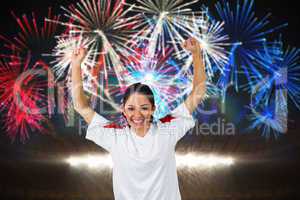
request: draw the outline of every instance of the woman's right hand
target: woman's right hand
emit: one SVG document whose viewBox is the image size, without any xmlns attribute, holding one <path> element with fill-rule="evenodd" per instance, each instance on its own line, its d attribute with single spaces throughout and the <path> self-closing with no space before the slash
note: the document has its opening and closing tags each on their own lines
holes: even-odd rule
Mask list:
<svg viewBox="0 0 300 200">
<path fill-rule="evenodd" d="M 80 67 L 80 65 L 86 56 L 86 52 L 87 52 L 85 48 L 81 47 L 79 48 L 74 50 L 72 54 L 71 60 L 71 64 L 74 66 L 79 65 Z"/>
</svg>

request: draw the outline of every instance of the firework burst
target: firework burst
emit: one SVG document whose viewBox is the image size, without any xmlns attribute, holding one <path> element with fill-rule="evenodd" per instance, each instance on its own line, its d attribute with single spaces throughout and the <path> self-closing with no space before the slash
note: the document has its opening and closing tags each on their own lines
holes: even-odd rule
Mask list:
<svg viewBox="0 0 300 200">
<path fill-rule="evenodd" d="M 199 41 L 202 45 L 203 51 L 203 58 L 205 61 L 206 66 L 207 74 L 209 78 L 214 76 L 215 73 L 218 69 L 222 74 L 226 64 L 228 64 L 229 60 L 229 53 L 226 47 L 233 45 L 229 43 L 228 44 L 229 39 L 228 35 L 224 34 L 224 22 L 210 21 L 206 28 L 205 26 L 200 29 L 200 33 L 198 37 L 197 37 Z"/>
<path fill-rule="evenodd" d="M 29 54 L 25 61 L 26 62 L 16 56 L 12 58 L 11 62 L 3 61 L 0 64 L 0 91 L 1 95 L 0 102 L 1 100 L 0 110 L 5 113 L 5 118 L 4 125 L 8 135 L 13 141 L 14 141 L 18 135 L 23 143 L 29 136 L 29 130 L 33 131 L 46 132 L 43 123 L 47 121 L 44 115 L 47 111 L 47 106 L 45 102 L 46 97 L 44 89 L 47 85 L 47 82 L 42 79 L 42 76 L 46 75 L 45 64 L 41 62 L 34 65 L 35 66 L 30 67 L 30 61 L 31 57 Z"/>
<path fill-rule="evenodd" d="M 202 26 L 195 25 L 195 30 L 199 29 L 198 33 L 195 33 L 194 38 L 196 38 L 201 45 L 202 49 L 202 57 L 204 60 L 207 76 L 210 82 L 217 72 L 224 73 L 223 71 L 226 65 L 229 61 L 229 56 L 230 54 L 226 47 L 232 46 L 232 44 L 227 42 L 229 40 L 228 36 L 224 32 L 224 23 L 213 20 L 207 20 L 206 25 Z M 183 60 L 186 60 L 186 62 L 183 66 L 183 71 L 187 69 L 192 63 L 192 58 L 191 53 L 183 50 L 175 54 L 176 58 Z"/>
<path fill-rule="evenodd" d="M 132 60 L 133 61 L 126 65 L 127 69 L 128 69 L 124 75 L 126 78 L 126 82 L 130 85 L 139 82 L 146 84 L 151 87 L 154 93 L 156 105 L 156 109 L 155 118 L 158 119 L 164 116 L 170 112 L 170 106 L 176 102 L 176 100 L 181 99 L 182 95 L 186 94 L 188 89 L 190 85 L 190 81 L 187 76 L 178 76 L 178 72 L 180 71 L 179 62 L 174 59 L 171 55 L 174 49 L 170 48 L 166 48 L 166 52 L 157 54 L 156 57 L 150 60 L 146 58 L 146 49 L 142 47 L 143 48 L 137 48 L 136 51 L 141 56 L 138 62 L 135 61 L 137 57 Z"/>
<path fill-rule="evenodd" d="M 30 60 L 30 64 L 28 66 L 39 66 L 42 64 L 44 70 L 48 71 L 48 85 L 45 85 L 45 90 L 48 86 L 48 112 L 49 116 L 54 114 L 55 101 L 54 96 L 54 82 L 51 78 L 52 72 L 49 66 L 50 61 L 43 55 L 52 51 L 51 50 L 55 45 L 55 41 L 54 36 L 60 32 L 57 25 L 47 22 L 44 17 L 37 17 L 34 12 L 29 17 L 25 14 L 19 17 L 12 12 L 12 14 L 16 21 L 19 29 L 19 32 L 10 39 L 2 35 L 0 37 L 4 42 L 4 47 L 6 47 L 5 55 L 0 56 L 15 60 L 21 63 L 26 63 Z M 61 19 L 59 15 L 54 15 L 51 8 L 48 9 L 47 17 L 48 19 L 57 20 Z M 27 58 L 30 54 L 30 59 Z"/>
<path fill-rule="evenodd" d="M 87 49 L 88 49 L 89 45 L 94 42 L 86 38 L 80 37 L 82 36 L 77 37 L 67 36 L 60 36 L 62 37 L 58 37 L 57 44 L 55 48 L 53 49 L 53 53 L 47 56 L 55 57 L 54 58 L 54 59 L 51 63 L 53 67 L 52 67 L 55 73 L 56 77 L 57 80 L 63 78 L 67 77 L 68 80 L 68 74 L 70 74 L 70 68 L 71 60 L 74 50 L 83 47 Z M 98 54 L 91 50 L 87 50 L 87 55 L 82 64 L 85 75 L 88 71 L 87 70 L 87 66 L 95 66 L 96 64 L 95 60 L 93 59 Z"/>
<path fill-rule="evenodd" d="M 205 12 L 201 11 L 193 12 L 188 6 L 192 5 L 198 2 L 198 0 L 194 0 L 187 3 L 183 3 L 182 1 L 176 0 L 155 1 L 149 0 L 138 0 L 139 5 L 135 6 L 133 10 L 144 14 L 144 21 L 143 25 L 146 27 L 144 32 L 142 38 L 147 40 L 149 43 L 146 56 L 149 58 L 154 58 L 156 51 L 161 52 L 166 52 L 166 43 L 170 47 L 170 43 L 177 53 L 180 49 L 179 45 L 184 41 L 184 37 L 189 37 L 195 35 L 196 31 L 194 25 L 196 21 L 199 26 L 204 25 L 205 19 Z"/>
<path fill-rule="evenodd" d="M 254 79 L 256 84 L 252 93 L 252 98 L 251 109 L 253 112 L 252 120 L 254 121 L 252 127 L 263 127 L 263 134 L 269 137 L 272 129 L 277 136 L 279 132 L 284 134 L 287 130 L 287 118 L 288 110 L 287 108 L 288 96 L 299 110 L 300 97 L 299 96 L 300 73 L 299 60 L 299 49 L 295 48 L 288 48 L 284 50 L 282 41 L 278 41 L 273 43 L 274 44 L 265 48 L 265 54 L 257 54 L 255 58 L 257 63 L 268 69 L 273 69 L 273 72 L 271 73 L 263 79 Z M 258 112 L 257 110 L 262 110 L 262 112 Z"/>
<path fill-rule="evenodd" d="M 114 4 L 110 1 L 100 0 L 82 0 L 75 5 L 71 5 L 67 8 L 63 8 L 70 22 L 65 22 L 49 20 L 55 23 L 61 24 L 70 28 L 70 32 L 73 36 L 77 34 L 86 38 L 90 43 L 90 48 L 92 52 L 98 52 L 99 57 L 93 59 L 104 64 L 103 68 L 106 78 L 108 75 L 108 71 L 114 70 L 119 82 L 122 83 L 122 77 L 119 75 L 125 70 L 121 61 L 120 52 L 126 58 L 132 51 L 130 47 L 133 43 L 133 39 L 139 34 L 138 31 L 139 23 L 138 16 L 126 17 L 127 13 L 133 8 L 131 6 L 126 10 L 124 1 L 117 0 Z M 62 61 L 60 62 L 63 71 L 67 62 Z"/>
<path fill-rule="evenodd" d="M 31 18 L 24 14 L 21 18 L 17 16 L 12 12 L 12 14 L 16 21 L 20 29 L 19 33 L 11 39 L 8 38 L 2 35 L 0 37 L 4 42 L 4 46 L 13 52 L 18 52 L 18 54 L 26 59 L 28 53 L 32 54 L 31 55 L 32 59 L 45 61 L 45 57 L 43 57 L 43 54 L 49 52 L 53 48 L 55 43 L 54 36 L 58 33 L 58 29 L 57 25 L 48 22 L 44 18 L 42 23 L 39 23 L 39 20 L 33 12 Z M 51 7 L 48 10 L 48 14 L 47 18 L 54 20 L 59 20 L 60 16 L 53 15 Z"/>
<path fill-rule="evenodd" d="M 230 4 L 224 0 L 217 3 L 216 8 L 219 16 L 224 23 L 225 24 L 224 29 L 228 35 L 230 39 L 230 43 L 234 44 L 231 50 L 231 56 L 229 64 L 225 67 L 224 71 L 225 71 L 224 75 L 220 78 L 219 85 L 225 89 L 228 84 L 233 84 L 237 92 L 242 81 L 238 79 L 239 74 L 245 75 L 247 82 L 253 85 L 251 81 L 250 74 L 254 74 L 258 77 L 262 76 L 261 75 L 258 68 L 253 64 L 253 58 L 257 51 L 264 51 L 264 46 L 266 42 L 268 35 L 278 29 L 286 25 L 286 24 L 273 28 L 268 28 L 270 14 L 268 14 L 264 17 L 262 19 L 258 19 L 255 15 L 254 9 L 253 8 L 254 4 L 254 0 L 244 0 L 242 4 L 238 3 L 236 4 L 236 8 L 232 9 Z"/>
</svg>

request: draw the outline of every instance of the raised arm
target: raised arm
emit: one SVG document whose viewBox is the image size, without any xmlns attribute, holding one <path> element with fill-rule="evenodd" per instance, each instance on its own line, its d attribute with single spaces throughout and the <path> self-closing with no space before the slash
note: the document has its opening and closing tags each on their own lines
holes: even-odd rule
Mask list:
<svg viewBox="0 0 300 200">
<path fill-rule="evenodd" d="M 72 71 L 71 75 L 72 83 L 71 89 L 72 91 L 72 96 L 74 108 L 85 120 L 88 124 L 90 124 L 95 113 L 93 109 L 89 106 L 88 99 L 84 94 L 83 85 L 81 74 L 81 64 L 86 55 L 86 50 L 83 48 L 79 48 L 81 49 L 78 49 L 73 52 L 71 65 Z"/>
<path fill-rule="evenodd" d="M 192 53 L 194 70 L 193 82 L 193 86 L 191 94 L 189 95 L 185 101 L 185 104 L 187 108 L 191 114 L 197 107 L 200 102 L 204 96 L 206 92 L 206 80 L 205 65 L 202 56 L 202 51 L 200 43 L 194 38 L 190 38 L 183 43 L 184 48 Z"/>
</svg>

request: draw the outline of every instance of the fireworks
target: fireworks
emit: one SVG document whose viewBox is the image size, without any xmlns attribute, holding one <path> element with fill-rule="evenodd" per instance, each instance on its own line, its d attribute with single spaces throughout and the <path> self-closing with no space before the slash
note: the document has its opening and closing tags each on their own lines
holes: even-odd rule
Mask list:
<svg viewBox="0 0 300 200">
<path fill-rule="evenodd" d="M 253 63 L 253 58 L 257 51 L 263 51 L 265 43 L 266 43 L 268 34 L 269 34 L 282 27 L 287 25 L 284 24 L 275 28 L 268 28 L 269 22 L 269 14 L 262 18 L 263 19 L 258 19 L 255 15 L 254 9 L 253 8 L 254 4 L 254 0 L 244 0 L 242 4 L 238 3 L 237 2 L 235 10 L 231 8 L 229 3 L 223 0 L 223 1 L 217 3 L 216 6 L 219 16 L 224 23 L 224 30 L 228 35 L 232 44 L 234 44 L 231 50 L 231 56 L 229 64 L 224 68 L 224 75 L 220 79 L 219 83 L 223 88 L 232 83 L 237 91 L 243 79 L 239 80 L 239 74 L 244 74 L 247 81 L 251 86 L 252 84 L 249 74 L 255 74 L 256 76 L 260 76 L 259 69 Z"/>
<path fill-rule="evenodd" d="M 17 16 L 12 12 L 12 14 L 16 21 L 21 31 L 15 36 L 11 39 L 8 38 L 0 34 L 0 38 L 5 42 L 4 46 L 10 50 L 17 52 L 23 57 L 27 57 L 28 51 L 32 55 L 32 59 L 45 61 L 45 57 L 41 56 L 45 53 L 49 52 L 53 47 L 55 42 L 54 37 L 58 33 L 58 29 L 57 25 L 47 22 L 45 18 L 40 25 L 39 20 L 41 18 L 37 18 L 33 12 L 31 18 L 24 14 L 21 18 Z M 48 10 L 48 18 L 54 20 L 58 20 L 61 18 L 52 14 L 52 10 L 50 7 Z"/>
<path fill-rule="evenodd" d="M 68 27 L 69 33 L 62 36 L 58 37 L 58 43 L 51 56 L 55 58 L 54 64 L 54 69 L 59 78 L 67 76 L 68 80 L 70 60 L 73 50 L 82 46 L 87 48 L 87 55 L 82 65 L 84 88 L 88 93 L 92 94 L 95 102 L 95 96 L 100 98 L 104 102 L 108 103 L 116 110 L 120 109 L 115 103 L 114 97 L 106 92 L 116 85 L 121 87 L 126 84 L 121 74 L 126 70 L 123 63 L 130 55 L 134 53 L 131 46 L 135 44 L 134 40 L 139 34 L 139 15 L 129 16 L 126 15 L 133 7 L 126 8 L 124 1 L 117 1 L 113 3 L 103 0 L 82 0 L 75 5 L 71 5 L 66 8 L 62 7 L 69 22 L 50 20 L 48 21 Z M 116 77 L 117 81 L 112 81 L 112 76 Z"/>
<path fill-rule="evenodd" d="M 282 57 L 282 61 L 280 67 L 280 72 L 281 77 L 286 77 L 287 81 L 281 84 L 283 89 L 287 89 L 288 95 L 297 108 L 300 109 L 300 65 L 299 61 L 300 55 L 300 49 L 296 48 L 289 48 L 283 53 Z"/>
<path fill-rule="evenodd" d="M 67 8 L 63 8 L 70 22 L 65 22 L 49 20 L 56 23 L 61 24 L 70 28 L 70 32 L 73 38 L 67 40 L 76 40 L 76 34 L 82 36 L 88 40 L 90 51 L 100 55 L 98 58 L 94 56 L 94 61 L 101 62 L 106 78 L 111 70 L 115 71 L 117 78 L 121 85 L 123 77 L 119 77 L 121 73 L 126 70 L 122 65 L 120 53 L 124 57 L 129 56 L 132 51 L 130 47 L 133 43 L 133 38 L 137 37 L 139 24 L 139 16 L 134 16 L 128 17 L 127 14 L 133 7 L 126 9 L 123 1 L 118 0 L 113 5 L 110 1 L 100 0 L 82 0 L 75 5 L 71 5 Z M 66 62 L 63 59 L 61 64 L 61 71 L 65 68 Z M 67 41 L 59 41 L 59 45 L 64 45 L 63 43 Z M 60 65 L 56 65 L 58 69 Z"/>
<path fill-rule="evenodd" d="M 196 38 L 201 45 L 202 49 L 202 55 L 205 64 L 207 76 L 210 82 L 214 76 L 217 72 L 224 73 L 224 69 L 226 65 L 229 61 L 229 57 L 230 53 L 228 51 L 226 47 L 233 45 L 227 42 L 229 38 L 224 32 L 224 23 L 219 22 L 211 20 L 211 21 L 207 20 L 205 26 L 200 26 L 198 33 L 192 36 Z M 179 51 L 176 55 L 177 59 L 186 60 L 183 70 L 187 68 L 191 65 L 192 59 L 191 54 L 185 50 Z M 195 23 L 195 31 L 197 26 Z"/>
<path fill-rule="evenodd" d="M 14 141 L 18 135 L 22 142 L 29 138 L 29 130 L 37 130 L 41 132 L 46 132 L 43 123 L 47 121 L 44 115 L 47 111 L 47 108 L 45 102 L 46 97 L 42 89 L 47 87 L 47 83 L 40 78 L 46 74 L 43 63 L 38 63 L 31 67 L 30 66 L 30 56 L 29 54 L 24 64 L 19 58 L 15 57 L 10 62 L 4 61 L 0 63 L 0 87 L 1 99 L 0 110 L 6 113 L 5 115 L 6 119 L 4 125 L 8 135 Z"/>
<path fill-rule="evenodd" d="M 64 78 L 66 76 L 69 78 L 67 75 L 70 73 L 69 67 L 71 63 L 71 60 L 74 49 L 77 49 L 81 47 L 88 48 L 89 46 L 93 41 L 89 41 L 88 39 L 84 39 L 81 37 L 63 37 L 63 36 L 58 38 L 56 47 L 54 48 L 53 53 L 48 56 L 53 56 L 55 60 L 51 62 L 52 66 L 57 78 L 56 79 Z M 96 62 L 92 59 L 88 58 L 93 57 L 97 54 L 89 50 L 87 53 L 86 59 L 83 62 L 84 69 L 86 72 L 86 66 L 95 66 Z"/>
<path fill-rule="evenodd" d="M 13 35 L 12 39 L 5 37 L 7 36 L 0 35 L 0 37 L 4 42 L 4 47 L 6 48 L 5 55 L 2 55 L 2 57 L 12 58 L 16 57 L 16 59 L 23 63 L 27 62 L 29 53 L 30 55 L 30 62 L 29 66 L 37 66 L 42 63 L 43 67 L 48 73 L 49 78 L 48 83 L 49 84 L 45 86 L 45 90 L 48 86 L 48 112 L 49 116 L 54 115 L 54 92 L 53 94 L 54 86 L 54 82 L 51 78 L 52 72 L 49 66 L 49 61 L 43 54 L 49 53 L 54 46 L 55 41 L 54 37 L 59 31 L 57 25 L 47 22 L 44 17 L 37 17 L 33 11 L 31 16 L 29 17 L 25 14 L 20 17 L 16 16 L 12 11 L 12 14 L 16 21 L 19 29 L 20 30 L 17 34 Z M 49 19 L 56 20 L 60 19 L 60 15 L 53 15 L 51 7 L 50 9 L 49 7 L 47 16 Z"/>
<path fill-rule="evenodd" d="M 272 69 L 268 76 L 262 80 L 256 79 L 256 89 L 252 91 L 253 99 L 251 106 L 251 110 L 253 111 L 253 116 L 252 118 L 254 122 L 252 127 L 263 126 L 263 134 L 269 137 L 272 130 L 276 133 L 285 133 L 287 130 L 287 118 L 288 110 L 287 108 L 288 96 L 297 108 L 299 108 L 299 84 L 300 79 L 299 74 L 300 70 L 299 63 L 299 49 L 295 48 L 289 48 L 284 50 L 282 41 L 273 42 L 273 45 L 266 47 L 264 54 L 257 54 L 256 61 L 261 65 L 268 69 Z M 264 110 L 261 113 L 256 110 L 260 110 L 260 108 Z"/>
<path fill-rule="evenodd" d="M 194 0 L 188 3 L 182 3 L 182 1 L 174 0 L 167 0 L 158 2 L 150 0 L 138 0 L 139 5 L 134 7 L 135 11 L 143 13 L 145 18 L 143 25 L 147 26 L 142 36 L 142 38 L 146 39 L 149 43 L 146 56 L 151 59 L 155 56 L 156 52 L 166 52 L 166 44 L 171 44 L 178 54 L 178 44 L 181 44 L 184 40 L 184 36 L 193 36 L 196 31 L 194 25 L 196 21 L 198 25 L 204 24 L 205 19 L 205 14 L 203 11 L 199 11 L 193 12 L 188 6 L 195 4 L 199 0 Z"/>
<path fill-rule="evenodd" d="M 1 90 L 3 95 L 1 95 L 1 110 L 5 111 L 4 115 L 5 119 L 4 125 L 10 138 L 14 141 L 18 136 L 22 142 L 29 138 L 29 132 L 36 131 L 42 133 L 48 132 L 44 123 L 47 122 L 46 113 L 50 115 L 54 114 L 54 86 L 51 77 L 52 73 L 47 60 L 42 54 L 49 52 L 54 45 L 54 37 L 58 32 L 57 25 L 47 22 L 43 18 L 42 24 L 33 12 L 30 18 L 25 14 L 20 18 L 11 12 L 16 21 L 20 30 L 11 40 L 5 36 L 1 35 L 1 38 L 4 42 L 4 46 L 6 49 L 6 54 L 1 56 L 5 58 L 0 67 L 1 73 Z M 53 15 L 50 7 L 48 10 L 48 17 L 54 20 L 58 20 L 59 16 Z M 48 77 L 50 80 L 42 80 Z"/>
<path fill-rule="evenodd" d="M 224 22 L 211 21 L 207 27 L 208 28 L 201 28 L 200 33 L 198 37 L 203 49 L 203 58 L 205 61 L 206 68 L 207 70 L 207 74 L 209 78 L 214 76 L 215 73 L 218 69 L 222 74 L 226 64 L 228 64 L 229 60 L 229 53 L 226 47 L 233 45 L 227 42 L 229 39 L 228 35 L 224 34 Z"/>
<path fill-rule="evenodd" d="M 73 51 L 81 46 L 87 48 L 87 55 L 81 66 L 85 91 L 91 95 L 92 106 L 96 109 L 99 99 L 114 110 L 114 114 L 119 111 L 119 104 L 128 85 L 139 82 L 149 85 L 154 92 L 157 111 L 154 118 L 160 118 L 166 115 L 187 95 L 191 92 L 192 78 L 192 56 L 181 47 L 182 42 L 189 37 L 194 37 L 201 43 L 208 81 L 206 98 L 219 93 L 224 104 L 228 86 L 233 85 L 236 91 L 245 88 L 251 95 L 250 109 L 252 113 L 250 117 L 252 123 L 250 128 L 259 128 L 264 136 L 270 137 L 271 132 L 282 133 L 287 131 L 287 106 L 288 98 L 300 109 L 300 96 L 299 49 L 295 48 L 284 49 L 281 41 L 270 43 L 267 36 L 286 25 L 285 24 L 272 28 L 269 14 L 259 20 L 254 11 L 254 0 L 244 0 L 233 7 L 227 0 L 222 0 L 215 6 L 218 16 L 214 17 L 208 8 L 199 5 L 198 0 L 187 2 L 179 0 L 137 0 L 135 4 L 129 4 L 122 0 L 113 1 L 105 0 L 81 0 L 76 3 L 62 8 L 62 15 L 54 15 L 51 9 L 48 10 L 47 18 L 40 21 L 35 15 L 18 17 L 12 12 L 20 31 L 11 38 L 0 34 L 0 38 L 4 43 L 5 54 L 0 64 L 0 76 L 1 110 L 5 112 L 5 127 L 13 141 L 18 135 L 24 142 L 29 136 L 30 128 L 42 131 L 46 120 L 44 111 L 51 115 L 55 112 L 55 80 L 60 82 L 60 88 L 65 88 L 63 96 L 56 98 L 64 104 L 58 110 L 63 113 L 71 102 L 67 91 L 70 81 L 70 64 Z M 49 78 L 48 83 L 41 81 L 44 75 Z M 44 73 L 34 73 L 42 68 Z"/>
<path fill-rule="evenodd" d="M 129 63 L 126 66 L 128 70 L 124 76 L 126 77 L 126 81 L 129 85 L 135 83 L 140 82 L 149 85 L 152 89 L 154 93 L 156 105 L 156 109 L 155 118 L 160 119 L 161 118 L 170 112 L 170 106 L 176 101 L 189 91 L 191 82 L 188 76 L 179 75 L 178 73 L 181 69 L 180 68 L 180 62 L 171 57 L 173 50 L 172 48 L 166 48 L 166 52 L 163 53 L 161 52 L 156 55 L 156 57 L 150 60 L 146 58 L 146 51 L 143 46 L 134 50 L 141 56 L 134 56 L 135 58 Z M 138 57 L 141 60 L 135 61 Z"/>
</svg>

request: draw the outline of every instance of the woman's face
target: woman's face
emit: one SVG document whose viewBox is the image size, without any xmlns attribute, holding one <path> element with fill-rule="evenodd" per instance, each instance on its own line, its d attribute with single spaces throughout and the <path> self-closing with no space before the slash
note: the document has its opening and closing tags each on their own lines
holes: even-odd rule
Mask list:
<svg viewBox="0 0 300 200">
<path fill-rule="evenodd" d="M 130 95 L 123 108 L 123 113 L 125 116 L 129 124 L 132 128 L 137 129 L 145 127 L 150 125 L 152 116 L 155 110 L 155 108 L 151 103 L 147 97 L 147 96 L 142 94 L 136 93 L 134 93 Z"/>
</svg>

